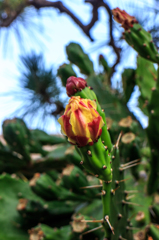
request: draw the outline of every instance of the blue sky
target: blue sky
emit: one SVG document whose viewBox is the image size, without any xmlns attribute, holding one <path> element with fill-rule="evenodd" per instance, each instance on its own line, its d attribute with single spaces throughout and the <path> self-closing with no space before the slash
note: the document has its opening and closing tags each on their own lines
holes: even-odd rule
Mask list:
<svg viewBox="0 0 159 240">
<path fill-rule="evenodd" d="M 17 40 L 14 29 L 14 24 L 8 29 L 2 29 L 0 34 L 1 38 L 0 45 L 0 90 L 0 127 L 2 124 L 3 120 L 10 117 L 10 114 L 20 106 L 21 102 L 16 99 L 16 95 L 12 93 L 18 89 L 20 73 L 20 61 L 19 56 L 32 51 L 33 50 L 39 53 L 43 53 L 45 61 L 47 67 L 53 66 L 55 73 L 59 65 L 65 62 L 68 62 L 65 50 L 65 46 L 72 41 L 75 42 L 80 43 L 83 48 L 89 55 L 93 61 L 96 71 L 98 71 L 98 57 L 102 52 L 107 58 L 110 65 L 114 63 L 115 57 L 111 48 L 104 46 L 98 49 L 97 47 L 107 42 L 106 37 L 108 34 L 108 29 L 106 28 L 108 19 L 104 9 L 100 9 L 100 20 L 97 22 L 92 30 L 92 34 L 96 40 L 94 44 L 83 34 L 81 29 L 65 14 L 60 14 L 54 9 L 41 9 L 38 13 L 33 9 L 25 15 L 29 24 L 27 29 L 20 23 L 17 25 L 21 31 L 23 48 L 23 50 L 17 42 Z M 86 24 L 90 19 L 90 14 L 91 8 L 89 4 L 83 4 L 82 0 L 75 1 L 65 0 L 64 3 L 71 8 L 82 21 Z M 114 83 L 121 78 L 120 75 L 125 67 L 136 67 L 135 57 L 136 59 L 136 54 L 132 49 L 130 56 L 121 63 L 123 64 L 118 66 L 116 75 L 114 73 Z M 48 133 L 59 132 L 59 128 L 52 119 L 44 128 Z M 138 110 L 135 106 L 136 102 L 134 100 L 138 94 L 137 90 L 129 104 L 130 108 L 138 114 Z M 138 2 L 142 6 L 152 4 L 153 1 L 142 1 L 138 0 L 133 3 Z M 36 120 L 31 123 L 26 118 L 27 125 L 32 128 L 37 127 L 37 122 Z M 118 1 L 109 1 L 112 8 L 119 6 L 118 5 Z M 140 114 L 140 118 L 145 127 L 147 124 L 147 119 Z M 120 1 L 120 8 L 125 8 L 125 0 Z M 7 92 L 11 96 L 5 97 L 1 96 Z M 8 31 L 8 40 L 6 43 L 6 33 Z M 129 11 L 131 15 L 131 8 L 129 5 Z"/>
</svg>

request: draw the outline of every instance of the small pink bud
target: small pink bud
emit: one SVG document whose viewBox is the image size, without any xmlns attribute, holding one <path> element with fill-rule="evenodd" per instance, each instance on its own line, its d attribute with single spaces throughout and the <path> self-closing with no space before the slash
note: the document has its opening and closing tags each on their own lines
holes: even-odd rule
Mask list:
<svg viewBox="0 0 159 240">
<path fill-rule="evenodd" d="M 66 88 L 67 94 L 69 97 L 74 95 L 77 91 L 80 91 L 86 87 L 87 85 L 86 81 L 83 78 L 77 77 L 72 76 L 67 79 Z"/>
<path fill-rule="evenodd" d="M 101 53 L 99 56 L 99 59 L 104 59 L 104 57 Z"/>
</svg>

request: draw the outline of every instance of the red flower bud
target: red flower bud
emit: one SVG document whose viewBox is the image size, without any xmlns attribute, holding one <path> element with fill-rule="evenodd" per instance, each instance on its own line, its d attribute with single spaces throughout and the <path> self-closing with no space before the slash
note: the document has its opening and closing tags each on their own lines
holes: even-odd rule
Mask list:
<svg viewBox="0 0 159 240">
<path fill-rule="evenodd" d="M 121 23 L 123 28 L 126 30 L 131 29 L 129 28 L 133 27 L 134 22 L 135 23 L 139 23 L 138 22 L 134 16 L 130 16 L 126 11 L 120 9 L 120 8 L 116 8 L 112 10 L 113 16 L 114 16 L 114 20 L 118 22 L 119 23 Z"/>
<path fill-rule="evenodd" d="M 69 97 L 74 95 L 77 91 L 81 91 L 81 89 L 84 89 L 87 85 L 86 81 L 82 78 L 78 77 L 79 78 L 72 76 L 67 79 L 66 88 L 67 94 Z"/>
<path fill-rule="evenodd" d="M 99 59 L 104 59 L 104 57 L 101 53 L 99 56 Z"/>
<path fill-rule="evenodd" d="M 96 110 L 97 107 L 95 102 L 91 100 L 87 99 L 82 99 L 78 96 L 73 96 L 69 101 L 68 105 L 66 107 L 64 114 L 58 120 L 58 121 L 61 125 L 61 129 L 63 134 L 64 134 L 68 137 L 68 141 L 73 144 L 78 146 L 80 147 L 88 145 L 86 144 L 92 145 L 97 141 L 101 134 L 104 123 L 102 118 Z"/>
</svg>

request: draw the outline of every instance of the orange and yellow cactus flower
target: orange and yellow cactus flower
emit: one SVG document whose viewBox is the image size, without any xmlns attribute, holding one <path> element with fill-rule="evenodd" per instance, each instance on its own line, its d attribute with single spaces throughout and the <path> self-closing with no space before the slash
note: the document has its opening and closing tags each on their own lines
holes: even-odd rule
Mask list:
<svg viewBox="0 0 159 240">
<path fill-rule="evenodd" d="M 78 96 L 72 96 L 69 101 L 68 105 L 66 107 L 64 114 L 58 120 L 58 121 L 61 125 L 61 129 L 62 133 L 68 137 L 68 141 L 72 144 L 76 145 L 79 147 L 86 146 L 87 144 L 92 145 L 97 141 L 101 134 L 104 123 L 102 118 L 96 110 L 97 106 L 96 107 L 96 102 L 88 99 L 83 99 Z"/>
</svg>

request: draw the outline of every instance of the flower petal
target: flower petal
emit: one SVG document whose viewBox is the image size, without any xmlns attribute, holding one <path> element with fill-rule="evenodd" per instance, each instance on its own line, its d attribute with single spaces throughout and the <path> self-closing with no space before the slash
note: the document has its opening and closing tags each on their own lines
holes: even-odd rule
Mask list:
<svg viewBox="0 0 159 240">
<path fill-rule="evenodd" d="M 104 124 L 104 123 L 101 116 L 98 116 L 98 117 L 93 120 L 93 121 L 88 124 L 88 126 L 90 133 L 91 139 L 94 141 L 100 136 L 102 132 L 102 128 Z"/>
</svg>

